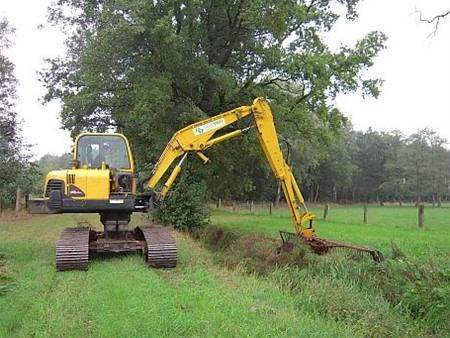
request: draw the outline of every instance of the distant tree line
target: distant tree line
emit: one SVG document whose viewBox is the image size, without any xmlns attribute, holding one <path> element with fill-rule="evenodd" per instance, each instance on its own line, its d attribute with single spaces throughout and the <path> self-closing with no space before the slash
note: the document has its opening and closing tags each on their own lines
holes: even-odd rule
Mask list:
<svg viewBox="0 0 450 338">
<path fill-rule="evenodd" d="M 427 201 L 438 205 L 444 200 L 449 200 L 450 192 L 450 150 L 445 147 L 446 140 L 438 136 L 433 130 L 425 128 L 407 137 L 397 130 L 389 133 L 375 131 L 371 129 L 365 132 L 347 130 L 327 148 L 327 155 L 319 165 L 309 168 L 306 178 L 302 183 L 305 193 L 310 201 L 319 202 L 331 201 L 337 203 L 360 202 L 381 202 L 388 201 L 401 203 L 407 201 L 423 202 Z M 302 166 L 301 162 L 293 165 Z"/>
<path fill-rule="evenodd" d="M 285 157 L 292 169 L 306 200 L 319 203 L 374 203 L 395 202 L 400 205 L 405 202 L 429 202 L 438 207 L 442 201 L 450 201 L 450 152 L 447 141 L 436 134 L 432 129 L 426 128 L 408 136 L 398 131 L 380 132 L 370 129 L 365 132 L 352 130 L 351 125 L 346 125 L 341 131 L 322 151 L 307 148 L 285 147 Z M 228 199 L 266 201 L 276 201 L 283 197 L 273 174 L 266 168 L 253 177 L 247 192 L 239 196 L 231 194 L 225 189 L 214 194 L 213 199 Z M 285 145 L 290 139 L 286 137 L 281 144 Z M 242 150 L 242 158 L 246 157 L 246 151 Z M 280 129 L 280 136 L 286 136 Z"/>
</svg>

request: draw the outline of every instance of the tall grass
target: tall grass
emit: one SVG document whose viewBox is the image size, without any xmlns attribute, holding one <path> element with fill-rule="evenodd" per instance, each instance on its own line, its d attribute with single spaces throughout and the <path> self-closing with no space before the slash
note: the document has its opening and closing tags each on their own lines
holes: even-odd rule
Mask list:
<svg viewBox="0 0 450 338">
<path fill-rule="evenodd" d="M 294 298 L 307 299 L 310 307 L 325 316 L 349 326 L 354 330 L 360 330 L 370 336 L 410 336 L 418 334 L 445 335 L 450 332 L 450 261 L 450 208 L 430 208 L 426 209 L 427 221 L 424 229 L 419 229 L 414 222 L 418 212 L 412 207 L 373 207 L 369 209 L 369 224 L 363 224 L 363 207 L 352 207 L 334 207 L 326 221 L 318 219 L 317 232 L 319 236 L 382 250 L 387 260 L 381 264 L 352 261 L 336 254 L 320 257 L 310 255 L 302 260 L 299 268 L 279 268 L 272 266 L 273 273 L 267 278 L 275 278 L 277 283 Z M 275 238 L 278 230 L 292 227 L 290 217 L 286 210 L 279 210 L 269 217 L 268 210 L 259 210 L 253 213 L 246 211 L 234 212 L 224 210 L 213 210 L 212 221 L 223 229 L 245 237 L 242 233 L 261 231 Z M 223 260 L 227 265 L 230 260 L 243 261 L 238 252 L 250 251 L 246 248 L 236 248 L 240 242 L 229 243 Z M 271 264 L 269 257 L 263 254 L 263 264 Z M 245 267 L 251 270 L 258 266 L 254 261 Z M 251 259 L 258 260 L 261 255 L 255 254 Z M 315 209 L 317 215 L 321 209 Z M 257 268 L 258 272 L 265 271 Z"/>
</svg>

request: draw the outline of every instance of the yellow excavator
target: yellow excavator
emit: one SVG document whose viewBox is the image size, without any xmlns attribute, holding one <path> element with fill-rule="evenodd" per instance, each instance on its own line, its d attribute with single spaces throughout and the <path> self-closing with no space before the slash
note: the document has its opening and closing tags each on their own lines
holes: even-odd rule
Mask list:
<svg viewBox="0 0 450 338">
<path fill-rule="evenodd" d="M 67 228 L 61 233 L 56 250 L 56 270 L 61 271 L 76 269 L 88 270 L 89 252 L 119 252 L 134 251 L 142 253 L 151 267 L 174 267 L 177 263 L 177 247 L 174 239 L 169 231 L 161 225 L 146 225 L 130 230 L 128 226 L 132 212 L 146 212 L 160 205 L 168 193 L 188 156 L 194 155 L 206 164 L 209 160 L 204 151 L 210 147 L 254 129 L 273 172 L 281 184 L 287 204 L 295 226 L 295 233 L 280 231 L 281 237 L 284 243 L 291 243 L 294 239 L 304 241 L 315 253 L 322 254 L 333 248 L 345 248 L 369 254 L 378 262 L 384 258 L 377 250 L 322 239 L 315 236 L 315 215 L 307 210 L 304 199 L 290 168 L 284 159 L 279 143 L 271 110 L 267 101 L 261 97 L 254 100 L 252 106 L 243 106 L 188 126 L 175 133 L 169 142 L 149 176 L 140 182 L 136 181 L 133 158 L 129 143 L 124 135 L 117 133 L 83 133 L 76 138 L 71 169 L 51 171 L 46 178 L 43 198 L 28 200 L 28 212 L 46 214 L 69 213 L 98 213 L 105 230 L 97 231 L 89 227 L 75 227 Z M 243 118 L 250 119 L 249 127 L 218 135 L 215 133 Z M 155 189 L 163 176 L 177 159 L 179 159 L 161 189 Z"/>
</svg>

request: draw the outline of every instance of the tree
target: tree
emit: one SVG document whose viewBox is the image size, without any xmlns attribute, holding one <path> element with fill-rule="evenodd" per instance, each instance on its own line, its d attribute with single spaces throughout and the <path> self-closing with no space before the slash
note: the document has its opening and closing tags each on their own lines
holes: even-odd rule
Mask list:
<svg viewBox="0 0 450 338">
<path fill-rule="evenodd" d="M 430 195 L 433 205 L 441 198 L 441 194 L 445 192 L 447 188 L 446 183 L 448 172 L 447 162 L 445 158 L 446 151 L 443 147 L 447 140 L 440 138 L 431 128 L 425 128 L 410 136 L 408 140 L 411 163 L 410 170 L 411 184 L 417 197 L 417 203 L 421 203 L 425 197 Z"/>
<path fill-rule="evenodd" d="M 20 132 L 21 132 L 17 114 L 14 109 L 16 96 L 17 80 L 14 74 L 14 64 L 4 55 L 4 51 L 11 46 L 11 42 L 9 36 L 14 33 L 14 29 L 9 25 L 8 20 L 4 19 L 0 21 L 0 180 L 1 184 L 0 193 L 0 211 L 12 205 L 16 196 L 16 191 L 20 183 L 20 179 L 23 173 L 22 170 L 27 163 L 27 157 L 22 154 L 23 144 Z"/>
<path fill-rule="evenodd" d="M 325 201 L 329 201 L 342 203 L 346 201 L 348 195 L 348 191 L 351 187 L 353 177 L 357 168 L 355 161 L 355 157 L 357 152 L 356 139 L 356 135 L 351 126 L 347 126 L 340 135 L 327 149 L 328 156 L 326 160 L 318 167 L 316 183 L 317 184 L 316 191 L 320 193 L 320 200 Z"/>
<path fill-rule="evenodd" d="M 406 145 L 405 140 L 405 136 L 399 131 L 395 131 L 386 135 L 387 148 L 386 149 L 386 160 L 384 164 L 385 176 L 384 180 L 380 187 L 384 199 L 397 200 L 400 206 L 407 193 L 407 187 L 406 183 L 407 177 L 407 170 L 409 158 L 406 155 L 405 149 Z"/>
<path fill-rule="evenodd" d="M 73 154 L 69 153 L 64 153 L 66 154 L 59 155 L 59 156 L 47 154 L 41 157 L 36 163 L 43 173 L 47 173 L 51 170 L 64 169 L 70 169 L 70 163 L 73 158 Z"/>
<path fill-rule="evenodd" d="M 408 174 L 407 183 L 409 187 L 415 195 L 418 203 L 421 203 L 426 196 L 431 193 L 432 176 L 430 172 L 432 164 L 431 149 L 429 141 L 432 131 L 429 129 L 425 128 L 411 135 L 407 140 L 407 154 L 409 161 L 409 165 L 407 169 Z"/>
<path fill-rule="evenodd" d="M 385 134 L 377 132 L 369 128 L 366 133 L 357 133 L 356 142 L 357 149 L 356 156 L 356 162 L 357 168 L 353 182 L 355 183 L 354 190 L 360 199 L 366 202 L 371 202 L 380 199 L 380 188 L 385 179 L 385 169 L 387 144 Z"/>
<path fill-rule="evenodd" d="M 59 99 L 62 103 L 61 117 L 64 127 L 75 135 L 82 131 L 104 131 L 112 128 L 128 135 L 134 148 L 139 167 L 143 168 L 155 162 L 174 131 L 187 124 L 243 104 L 248 105 L 256 96 L 265 96 L 271 99 L 276 115 L 278 131 L 287 138 L 295 140 L 296 153 L 303 157 L 307 149 L 318 149 L 317 154 L 330 141 L 346 121 L 341 112 L 330 104 L 338 93 L 354 92 L 361 88 L 366 95 L 378 96 L 381 79 L 365 79 L 361 72 L 373 65 L 373 60 L 384 47 L 386 37 L 381 32 L 372 32 L 361 38 L 354 47 L 343 46 L 336 52 L 331 51 L 321 37 L 332 28 L 339 16 L 330 7 L 332 1 L 264 0 L 129 1 L 109 0 L 60 0 L 50 9 L 50 23 L 66 29 L 68 50 L 66 55 L 49 61 L 49 68 L 41 73 L 48 90 L 45 100 Z M 220 150 L 210 150 L 215 156 L 205 180 L 215 196 L 225 194 L 242 196 L 257 189 L 252 183 L 255 177 L 267 177 L 267 168 L 257 145 L 242 139 L 220 145 Z M 346 7 L 348 20 L 356 17 L 355 7 L 359 0 L 335 0 Z M 216 173 L 225 178 L 217 188 Z M 242 161 L 243 152 L 254 161 Z"/>
</svg>

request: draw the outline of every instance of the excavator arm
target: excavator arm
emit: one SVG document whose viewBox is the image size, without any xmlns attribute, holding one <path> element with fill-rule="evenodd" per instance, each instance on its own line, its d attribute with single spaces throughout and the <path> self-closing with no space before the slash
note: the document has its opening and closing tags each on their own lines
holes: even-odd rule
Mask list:
<svg viewBox="0 0 450 338">
<path fill-rule="evenodd" d="M 145 189 L 155 196 L 157 204 L 161 203 L 164 199 L 181 170 L 181 166 L 190 152 L 195 154 L 206 164 L 209 160 L 202 151 L 216 144 L 242 134 L 251 129 L 255 129 L 262 148 L 274 174 L 281 184 L 290 213 L 295 225 L 296 233 L 280 231 L 283 242 L 288 244 L 295 238 L 303 240 L 313 251 L 319 254 L 327 253 L 332 249 L 343 249 L 360 254 L 369 254 L 376 262 L 383 261 L 383 255 L 377 250 L 315 237 L 315 215 L 307 210 L 304 199 L 290 168 L 286 162 L 281 151 L 272 113 L 268 103 L 263 97 L 254 100 L 252 106 L 243 106 L 188 126 L 175 133 L 163 152 L 157 163 L 149 176 L 141 182 L 141 190 Z M 216 132 L 246 117 L 251 120 L 250 126 L 243 129 L 237 129 L 219 136 L 215 136 Z M 156 186 L 174 161 L 181 157 L 159 192 L 154 191 Z"/>
<path fill-rule="evenodd" d="M 143 183 L 148 190 L 153 191 L 162 177 L 177 158 L 181 158 L 157 195 L 160 202 L 164 199 L 181 170 L 181 166 L 189 153 L 194 153 L 206 164 L 210 160 L 204 155 L 203 150 L 223 141 L 242 134 L 252 128 L 256 129 L 258 138 L 268 161 L 276 177 L 280 181 L 293 220 L 296 228 L 297 235 L 306 239 L 312 238 L 314 234 L 315 215 L 307 210 L 303 197 L 290 167 L 286 163 L 280 148 L 272 113 L 268 103 L 263 97 L 254 100 L 252 106 L 243 106 L 188 126 L 175 133 L 163 152 L 151 173 Z M 248 128 L 235 130 L 220 136 L 215 137 L 216 132 L 248 116 L 252 122 Z"/>
</svg>

